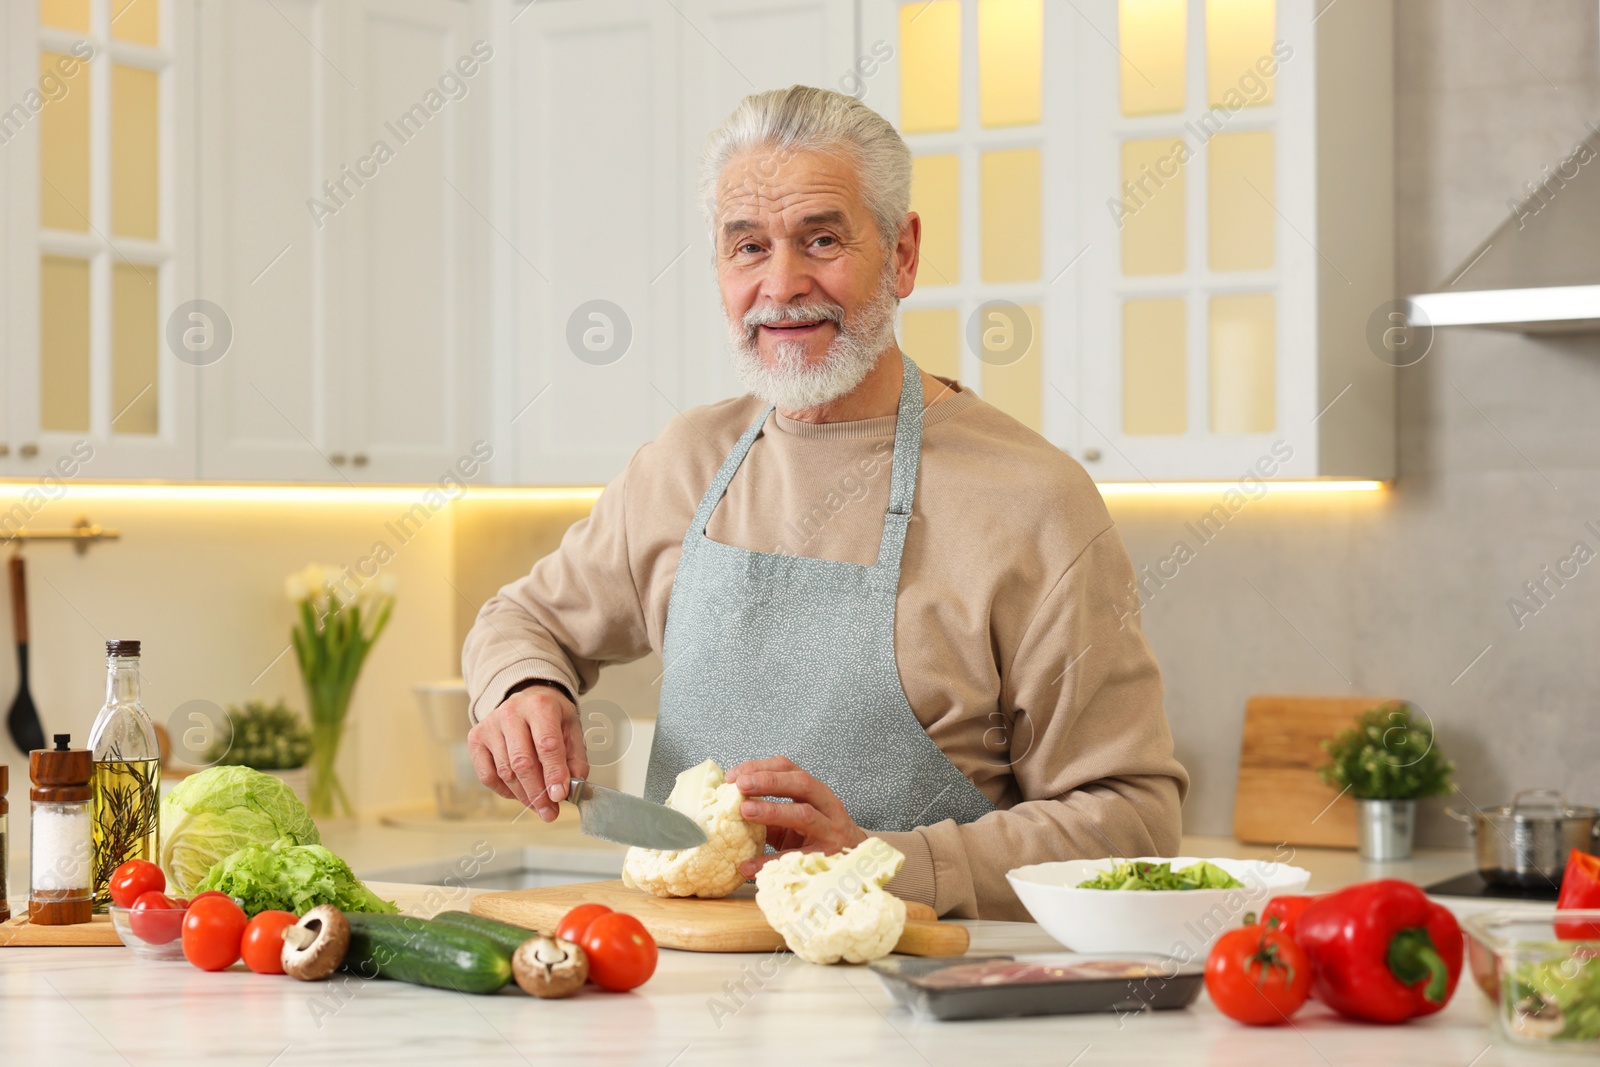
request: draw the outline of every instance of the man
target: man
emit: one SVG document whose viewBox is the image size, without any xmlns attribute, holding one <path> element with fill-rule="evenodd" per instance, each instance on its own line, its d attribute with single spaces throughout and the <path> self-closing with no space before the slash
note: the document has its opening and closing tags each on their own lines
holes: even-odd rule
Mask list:
<svg viewBox="0 0 1600 1067">
<path fill-rule="evenodd" d="M 856 99 L 800 86 L 748 97 L 708 142 L 701 181 L 734 363 L 750 395 L 689 411 L 640 450 L 554 552 L 484 605 L 463 652 L 474 721 L 469 744 L 481 780 L 552 820 L 569 778 L 588 773 L 574 702 L 606 665 L 659 651 L 665 666 L 646 794 L 662 801 L 679 770 L 716 757 L 746 796 L 743 817 L 766 825 L 774 848 L 839 851 L 876 832 L 908 857 L 890 889 L 954 917 L 1027 918 L 1004 873 L 1019 864 L 1086 856 L 1174 854 L 1187 775 L 1174 757 L 1157 666 L 1128 606 L 1133 568 L 1092 481 L 1068 456 L 956 383 L 921 372 L 896 346 L 893 315 L 917 278 L 920 220 L 909 208 L 910 151 L 892 126 Z"/>
</svg>

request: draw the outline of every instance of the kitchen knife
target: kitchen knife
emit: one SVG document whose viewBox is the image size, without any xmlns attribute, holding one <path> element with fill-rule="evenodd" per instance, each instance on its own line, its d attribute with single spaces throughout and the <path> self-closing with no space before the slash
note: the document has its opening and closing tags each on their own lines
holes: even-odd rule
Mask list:
<svg viewBox="0 0 1600 1067">
<path fill-rule="evenodd" d="M 588 836 L 627 845 L 660 850 L 674 850 L 691 848 L 707 843 L 706 834 L 695 822 L 680 812 L 626 793 L 576 778 L 570 781 L 568 798 L 579 810 L 581 832 Z"/>
</svg>

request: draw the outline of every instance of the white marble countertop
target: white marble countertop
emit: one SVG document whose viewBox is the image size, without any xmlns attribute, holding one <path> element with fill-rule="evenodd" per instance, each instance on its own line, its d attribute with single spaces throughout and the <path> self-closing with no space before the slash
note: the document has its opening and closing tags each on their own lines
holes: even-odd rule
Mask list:
<svg viewBox="0 0 1600 1067">
<path fill-rule="evenodd" d="M 1396 1028 L 1345 1022 L 1314 1002 L 1295 1016 L 1291 1027 L 1248 1029 L 1220 1016 L 1204 995 L 1185 1011 L 950 1023 L 920 1021 L 897 1007 L 865 967 L 814 967 L 785 954 L 725 955 L 664 951 L 656 977 L 632 994 L 588 992 L 564 1002 L 539 1002 L 512 989 L 495 996 L 473 997 L 393 983 L 312 984 L 252 974 L 239 967 L 209 975 L 182 963 L 142 962 L 120 948 L 0 950 L 0 1061 L 10 1067 L 99 1063 L 240 1065 L 257 1067 L 347 1063 L 513 1065 L 554 1062 L 688 1067 L 695 1064 L 806 1064 L 1003 1065 L 1190 1064 L 1440 1065 L 1474 1067 L 1552 1062 L 1496 1038 L 1490 1006 L 1467 979 L 1445 1012 Z M 509 863 L 535 838 L 542 862 L 604 867 L 616 851 L 581 839 L 560 822 L 548 828 L 383 827 L 328 827 L 334 846 L 361 868 L 448 865 L 489 848 Z M 1350 852 L 1301 849 L 1291 860 L 1313 870 L 1313 890 L 1392 875 L 1426 883 L 1472 868 L 1466 852 L 1422 852 L 1403 864 L 1365 865 Z M 1052 952 L 1059 948 L 1031 924 L 972 922 L 973 953 Z M 466 905 L 471 889 L 378 883 L 373 888 L 419 915 Z M 1186 839 L 1186 854 L 1252 856 L 1273 854 L 1224 839 Z"/>
<path fill-rule="evenodd" d="M 209 975 L 182 963 L 142 962 L 120 948 L 97 949 L 7 949 L 0 953 L 0 1060 L 23 1067 L 106 1063 L 286 1067 L 299 1064 L 421 1064 L 524 1065 L 553 1062 L 687 1067 L 697 1064 L 838 1064 L 969 1065 L 975 1063 L 1091 1065 L 1102 1064 L 1340 1064 L 1475 1067 L 1550 1062 L 1498 1041 L 1487 1003 L 1467 981 L 1444 1013 L 1396 1028 L 1350 1024 L 1312 1002 L 1286 1028 L 1244 1028 L 1220 1016 L 1205 997 L 1185 1011 L 947 1023 L 920 1021 L 897 1007 L 864 967 L 814 967 L 785 954 L 722 955 L 664 951 L 656 977 L 632 994 L 585 993 L 564 1002 L 539 1002 L 512 990 L 480 998 L 388 982 L 306 983 L 234 969 Z M 1056 947 L 1031 924 L 971 923 L 974 952 L 1050 952 Z M 373 888 L 420 913 L 463 904 L 471 892 L 379 883 Z"/>
</svg>

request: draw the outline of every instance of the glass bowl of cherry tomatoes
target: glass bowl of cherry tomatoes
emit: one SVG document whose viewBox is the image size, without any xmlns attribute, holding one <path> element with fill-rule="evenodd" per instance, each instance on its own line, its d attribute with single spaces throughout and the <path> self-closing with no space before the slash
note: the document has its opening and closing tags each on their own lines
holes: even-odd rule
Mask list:
<svg viewBox="0 0 1600 1067">
<path fill-rule="evenodd" d="M 168 897 L 165 904 L 148 900 L 141 900 L 133 907 L 124 907 L 113 904 L 109 908 L 112 925 L 120 940 L 141 959 L 166 960 L 183 960 L 182 925 L 186 910 L 184 901 Z"/>
</svg>

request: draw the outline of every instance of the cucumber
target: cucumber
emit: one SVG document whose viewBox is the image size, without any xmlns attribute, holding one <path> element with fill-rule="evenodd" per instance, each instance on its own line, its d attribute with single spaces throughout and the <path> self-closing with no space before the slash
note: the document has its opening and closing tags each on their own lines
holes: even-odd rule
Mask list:
<svg viewBox="0 0 1600 1067">
<path fill-rule="evenodd" d="M 539 931 L 494 919 L 461 911 L 445 911 L 434 916 L 432 921 L 471 931 L 495 943 L 507 953 L 514 953 L 523 943 L 531 938 L 541 936 Z"/>
<path fill-rule="evenodd" d="M 470 993 L 491 993 L 503 987 L 512 978 L 510 955 L 495 942 L 462 927 L 405 916 L 382 914 L 346 913 L 350 928 L 349 944 L 340 969 L 367 978 L 377 977 Z"/>
</svg>

